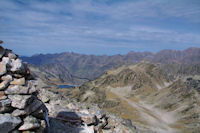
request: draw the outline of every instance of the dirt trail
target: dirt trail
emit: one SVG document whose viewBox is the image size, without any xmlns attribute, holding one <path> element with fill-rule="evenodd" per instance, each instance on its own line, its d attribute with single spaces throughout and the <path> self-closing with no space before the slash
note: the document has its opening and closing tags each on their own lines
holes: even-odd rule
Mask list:
<svg viewBox="0 0 200 133">
<path fill-rule="evenodd" d="M 121 99 L 125 101 L 135 109 L 139 112 L 141 119 L 147 122 L 149 124 L 146 127 L 150 128 L 149 129 L 158 133 L 178 133 L 178 130 L 174 128 L 173 128 L 169 125 L 172 125 L 176 123 L 176 118 L 175 120 L 174 113 L 172 112 L 167 112 L 156 108 L 149 104 L 145 104 L 144 102 L 133 102 L 133 101 L 126 98 L 120 94 L 114 89 L 116 88 L 110 88 L 110 91 L 116 95 Z"/>
</svg>

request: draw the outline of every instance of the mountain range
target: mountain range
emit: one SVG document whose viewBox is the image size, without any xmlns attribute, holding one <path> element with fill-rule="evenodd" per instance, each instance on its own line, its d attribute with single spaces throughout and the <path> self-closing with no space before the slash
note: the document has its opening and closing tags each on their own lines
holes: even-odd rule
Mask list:
<svg viewBox="0 0 200 133">
<path fill-rule="evenodd" d="M 131 120 L 140 132 L 173 133 L 196 133 L 200 130 L 199 126 L 200 116 L 200 66 L 200 48 L 190 48 L 182 51 L 170 50 L 163 50 L 157 53 L 143 52 L 130 52 L 125 55 L 101 56 L 89 55 L 85 55 L 73 53 L 49 54 L 45 55 L 41 54 L 30 57 L 21 57 L 24 61 L 28 62 L 34 77 L 37 77 L 42 88 L 54 88 L 53 91 L 75 100 L 81 103 L 96 104 L 101 108 L 126 120 Z M 55 89 L 58 84 L 65 84 L 69 84 L 78 85 L 73 89 Z"/>
<path fill-rule="evenodd" d="M 35 72 L 39 75 L 48 79 L 48 81 L 79 85 L 87 81 L 92 80 L 96 78 L 102 74 L 107 70 L 118 67 L 123 65 L 132 64 L 136 63 L 140 61 L 145 60 L 156 63 L 169 64 L 173 64 L 182 65 L 180 64 L 189 65 L 194 65 L 200 63 L 200 48 L 192 47 L 182 51 L 172 50 L 163 50 L 159 52 L 155 53 L 147 52 L 130 52 L 124 55 L 119 55 L 121 54 L 111 56 L 103 55 L 101 56 L 72 53 L 67 52 L 58 54 L 39 54 L 28 57 L 23 56 L 21 59 L 29 64 L 34 73 L 35 69 L 43 72 L 41 73 L 43 74 Z"/>
</svg>

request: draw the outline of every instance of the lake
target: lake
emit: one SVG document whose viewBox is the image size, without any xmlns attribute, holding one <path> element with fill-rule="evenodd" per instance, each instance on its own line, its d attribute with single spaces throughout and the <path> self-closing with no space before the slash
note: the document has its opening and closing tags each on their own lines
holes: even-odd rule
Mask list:
<svg viewBox="0 0 200 133">
<path fill-rule="evenodd" d="M 75 86 L 71 85 L 58 85 L 58 88 L 62 89 L 63 88 L 75 88 Z"/>
</svg>

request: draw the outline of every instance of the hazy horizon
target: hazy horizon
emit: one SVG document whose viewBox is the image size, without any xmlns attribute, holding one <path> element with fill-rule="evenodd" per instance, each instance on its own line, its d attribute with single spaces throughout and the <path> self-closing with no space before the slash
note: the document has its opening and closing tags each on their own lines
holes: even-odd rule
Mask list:
<svg viewBox="0 0 200 133">
<path fill-rule="evenodd" d="M 131 51 L 138 52 L 157 52 L 164 49 L 183 50 L 192 47 L 200 47 L 200 0 L 176 0 L 172 1 L 168 0 L 164 1 L 160 0 L 92 0 L 53 0 L 31 0 L 27 1 L 21 0 L 1 0 L 0 3 L 1 7 L 0 11 L 0 22 L 1 26 L 0 31 L 0 40 L 4 41 L 3 46 L 13 50 L 20 55 L 27 56 L 43 53 L 43 54 L 50 53 L 72 52 L 81 54 L 106 55 L 125 54 Z"/>
<path fill-rule="evenodd" d="M 182 50 L 170 49 L 163 49 L 155 52 L 147 51 L 135 51 L 131 50 L 133 51 L 128 51 L 127 53 L 123 53 L 111 54 L 93 54 L 85 53 L 81 53 L 70 51 L 57 52 L 47 53 L 49 52 L 45 53 L 36 53 L 32 55 L 18 55 L 21 57 L 30 57 L 40 55 L 42 55 L 53 54 L 51 55 L 55 54 L 70 53 L 78 54 L 83 55 L 88 55 L 103 56 L 110 56 L 121 55 L 125 55 L 132 52 L 139 53 L 145 52 L 149 52 L 155 54 L 164 50 L 169 50 L 182 51 L 192 48 L 200 49 L 200 47 L 189 47 L 187 48 Z"/>
</svg>

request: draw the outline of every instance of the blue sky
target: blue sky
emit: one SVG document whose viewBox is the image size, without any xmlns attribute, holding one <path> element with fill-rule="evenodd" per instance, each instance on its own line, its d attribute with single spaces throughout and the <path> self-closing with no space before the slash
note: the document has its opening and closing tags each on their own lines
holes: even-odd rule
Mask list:
<svg viewBox="0 0 200 133">
<path fill-rule="evenodd" d="M 4 41 L 4 47 L 12 49 L 20 55 L 27 55 L 29 56 L 38 53 L 46 53 L 73 52 L 89 54 L 95 54 L 100 55 L 105 54 L 109 55 L 118 54 L 124 54 L 130 51 L 147 51 L 156 52 L 163 49 L 171 49 L 182 50 L 191 47 L 200 47 L 200 0 L 0 0 L 0 39 Z"/>
</svg>

